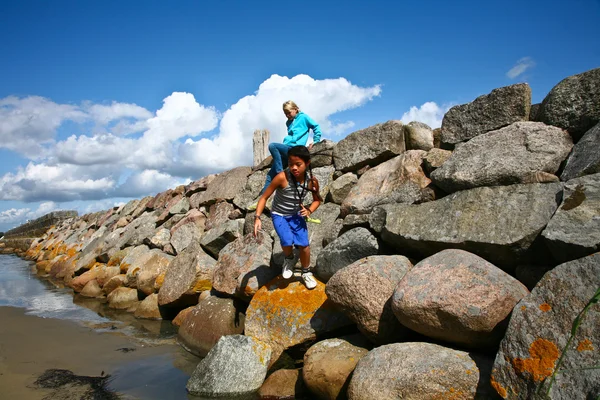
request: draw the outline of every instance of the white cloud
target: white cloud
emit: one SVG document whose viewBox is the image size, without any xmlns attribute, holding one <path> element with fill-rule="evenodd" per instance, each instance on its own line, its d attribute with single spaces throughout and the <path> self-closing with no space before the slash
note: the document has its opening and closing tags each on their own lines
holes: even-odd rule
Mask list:
<svg viewBox="0 0 600 400">
<path fill-rule="evenodd" d="M 401 120 L 404 124 L 414 121 L 422 122 L 428 125 L 433 129 L 441 127 L 441 124 L 445 113 L 449 110 L 450 106 L 439 106 L 434 102 L 427 102 L 420 106 L 421 107 L 412 106 L 409 111 L 404 113 L 401 118 Z"/>
<path fill-rule="evenodd" d="M 87 117 L 76 105 L 58 104 L 39 96 L 32 96 L 24 98 L 10 96 L 0 100 L 0 147 L 12 150 L 27 156 L 33 160 L 44 156 L 43 144 L 52 142 L 55 136 L 56 129 L 66 120 L 82 121 Z"/>
<path fill-rule="evenodd" d="M 531 68 L 535 66 L 534 60 L 530 57 L 523 57 L 517 61 L 517 62 L 506 74 L 510 79 L 514 79 L 521 75 L 526 71 Z"/>
<path fill-rule="evenodd" d="M 271 133 L 271 142 L 281 142 L 286 133 L 285 120 L 281 107 L 284 101 L 292 99 L 308 114 L 322 126 L 323 138 L 341 135 L 355 125 L 352 121 L 331 121 L 330 117 L 339 112 L 360 106 L 380 95 L 380 86 L 362 87 L 354 85 L 344 78 L 316 80 L 306 75 L 300 75 L 290 78 L 274 74 L 260 85 L 254 94 L 243 97 L 221 114 L 213 107 L 199 104 L 191 93 L 175 92 L 165 98 L 162 107 L 153 114 L 138 105 L 114 102 L 107 105 L 84 102 L 80 106 L 62 105 L 37 97 L 18 99 L 11 97 L 0 100 L 0 105 L 18 114 L 32 101 L 45 105 L 45 112 L 39 123 L 40 133 L 25 119 L 11 118 L 11 129 L 0 126 L 0 132 L 17 132 L 28 127 L 33 133 L 29 136 L 38 141 L 42 138 L 49 144 L 43 157 L 16 171 L 0 177 L 0 200 L 45 201 L 61 202 L 151 195 L 207 174 L 243 165 L 250 165 L 252 161 L 252 137 L 254 129 L 268 129 Z M 102 132 L 74 135 L 55 144 L 55 131 L 65 119 L 80 122 L 94 122 L 103 128 Z M 119 136 L 144 129 L 142 136 L 128 137 Z M 57 113 L 47 116 L 49 109 L 54 109 Z"/>
<path fill-rule="evenodd" d="M 139 173 L 132 174 L 123 184 L 116 188 L 115 195 L 121 197 L 138 197 L 150 194 L 158 193 L 168 188 L 173 188 L 182 184 L 188 184 L 191 180 L 185 180 L 172 177 L 171 175 L 154 170 L 145 170 Z"/>
<path fill-rule="evenodd" d="M 7 210 L 0 212 L 0 223 L 5 224 L 13 224 L 25 220 L 28 212 L 30 212 L 30 208 L 22 208 L 20 209 L 12 208 Z"/>
</svg>

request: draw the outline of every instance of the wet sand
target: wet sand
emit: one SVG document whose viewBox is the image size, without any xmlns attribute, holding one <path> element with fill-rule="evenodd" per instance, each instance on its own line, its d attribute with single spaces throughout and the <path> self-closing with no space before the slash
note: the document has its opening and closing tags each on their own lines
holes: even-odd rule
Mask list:
<svg viewBox="0 0 600 400">
<path fill-rule="evenodd" d="M 143 343 L 120 333 L 98 332 L 73 321 L 38 317 L 26 314 L 24 309 L 12 307 L 0 307 L 0 399 L 43 399 L 48 396 L 52 396 L 52 390 L 36 388 L 33 382 L 48 369 L 67 369 L 78 375 L 99 377 L 103 374 L 112 374 L 110 389 L 116 391 L 125 399 L 141 398 L 172 399 L 187 399 L 185 385 L 198 360 L 184 351 L 176 343 L 153 346 Z"/>
</svg>

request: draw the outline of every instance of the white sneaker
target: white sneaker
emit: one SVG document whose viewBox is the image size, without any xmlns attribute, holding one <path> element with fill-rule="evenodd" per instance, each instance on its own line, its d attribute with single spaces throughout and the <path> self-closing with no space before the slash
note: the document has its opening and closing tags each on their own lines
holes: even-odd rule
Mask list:
<svg viewBox="0 0 600 400">
<path fill-rule="evenodd" d="M 284 260 L 282 268 L 282 275 L 284 279 L 288 279 L 292 277 L 293 273 L 294 262 L 294 258 L 289 258 L 285 257 Z"/>
<path fill-rule="evenodd" d="M 304 283 L 308 289 L 314 289 L 317 285 L 317 283 L 311 271 L 303 273 L 302 274 L 301 276 Z"/>
</svg>

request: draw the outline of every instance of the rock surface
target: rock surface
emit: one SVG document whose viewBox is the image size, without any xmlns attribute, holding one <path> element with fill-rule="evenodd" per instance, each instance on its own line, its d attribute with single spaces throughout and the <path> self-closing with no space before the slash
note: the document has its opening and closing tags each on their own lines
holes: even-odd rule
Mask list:
<svg viewBox="0 0 600 400">
<path fill-rule="evenodd" d="M 329 196 L 329 200 L 336 204 L 342 204 L 343 201 L 349 193 L 351 189 L 355 186 L 358 181 L 358 179 L 354 173 L 349 172 L 349 173 L 344 174 L 332 182 L 330 189 Z"/>
<path fill-rule="evenodd" d="M 135 289 L 123 287 L 120 287 L 113 290 L 108 296 L 108 302 L 110 308 L 119 309 L 136 309 L 139 302 L 137 290 Z"/>
<path fill-rule="evenodd" d="M 240 334 L 244 331 L 245 317 L 239 305 L 234 299 L 225 298 L 221 298 L 214 296 L 209 296 L 192 309 L 184 318 L 178 332 L 178 341 L 185 349 L 200 357 L 205 357 L 208 353 L 223 336 Z"/>
<path fill-rule="evenodd" d="M 421 167 L 422 161 L 426 153 L 421 150 L 410 150 L 369 170 L 361 176 L 357 183 L 350 191 L 342 203 L 341 208 L 342 217 L 351 214 L 368 214 L 375 206 L 388 203 L 404 203 L 408 204 L 419 203 L 433 199 L 432 190 L 426 187 L 432 182 L 424 173 Z"/>
<path fill-rule="evenodd" d="M 538 120 L 547 124 L 556 126 L 569 131 L 576 141 L 588 130 L 600 121 L 600 86 L 600 68 L 596 68 L 564 79 L 555 86 L 549 93 L 543 101 L 538 116 Z"/>
<path fill-rule="evenodd" d="M 233 242 L 242 235 L 244 221 L 242 218 L 237 220 L 230 220 L 225 223 L 210 230 L 204 235 L 201 241 L 202 246 L 206 252 L 215 258 L 219 258 L 219 252 L 229 243 Z"/>
<path fill-rule="evenodd" d="M 248 177 L 253 170 L 249 167 L 238 167 L 219 174 L 208 184 L 206 191 L 200 192 L 193 195 L 190 200 L 191 206 L 194 208 L 211 205 L 219 199 L 231 201 L 243 191 Z"/>
<path fill-rule="evenodd" d="M 568 159 L 563 172 L 561 176 L 561 180 L 565 181 L 585 175 L 592 174 L 600 172 L 600 151 L 597 150 L 600 148 L 600 123 L 598 123 L 584 134 L 580 141 L 575 145 L 571 154 Z"/>
<path fill-rule="evenodd" d="M 357 363 L 368 353 L 367 349 L 356 346 L 345 340 L 341 339 L 328 339 L 311 346 L 304 356 L 304 365 L 302 371 L 303 380 L 310 392 L 316 395 L 319 399 L 334 400 L 342 398 L 346 398 L 346 391 L 352 373 Z"/>
<path fill-rule="evenodd" d="M 377 398 L 386 399 L 408 398 L 413 399 L 488 399 L 493 398 L 490 392 L 477 386 L 485 386 L 485 380 L 490 378 L 482 375 L 476 363 L 466 352 L 459 351 L 428 343 L 421 343 L 410 342 L 385 345 L 374 349 L 361 359 L 355 369 L 348 388 L 348 399 L 353 400 L 368 400 L 373 399 L 373 394 L 377 392 Z"/>
<path fill-rule="evenodd" d="M 417 121 L 413 121 L 405 126 L 405 134 L 406 148 L 409 150 L 422 150 L 427 151 L 431 150 L 434 146 L 434 142 L 433 131 L 428 125 Z"/>
<path fill-rule="evenodd" d="M 386 344 L 401 341 L 407 335 L 408 331 L 397 319 L 393 313 L 391 305 L 391 298 L 399 282 L 412 267 L 411 263 L 406 257 L 398 255 L 391 256 L 372 256 L 361 259 L 336 272 L 328 282 L 326 288 L 326 293 L 329 299 L 333 302 L 351 319 L 356 323 L 360 331 L 368 338 L 376 344 Z"/>
<path fill-rule="evenodd" d="M 315 273 L 321 279 L 326 282 L 338 271 L 356 261 L 366 257 L 378 254 L 379 250 L 379 244 L 377 238 L 371 234 L 370 230 L 363 228 L 354 228 L 343 234 L 328 245 L 322 250 L 317 259 Z"/>
<path fill-rule="evenodd" d="M 403 252 L 412 251 L 422 256 L 428 256 L 447 248 L 458 248 L 474 253 L 506 270 L 513 270 L 518 261 L 534 253 L 533 249 L 529 252 L 534 240 L 548 222 L 558 207 L 557 200 L 561 196 L 562 184 L 558 183 L 514 185 L 489 188 L 479 188 L 458 192 L 436 201 L 418 205 L 392 205 L 387 208 L 382 235 L 383 240 Z"/>
<path fill-rule="evenodd" d="M 408 271 L 395 290 L 392 300 L 392 308 L 399 321 L 410 329 L 432 338 L 475 349 L 482 348 L 492 348 L 498 344 L 504 335 L 510 314 L 515 305 L 529 293 L 526 287 L 514 278 L 480 257 L 462 250 L 449 249 L 440 252 L 421 261 Z"/>
<path fill-rule="evenodd" d="M 249 301 L 258 290 L 280 273 L 279 269 L 270 267 L 270 263 L 273 245 L 273 241 L 269 235 L 261 230 L 255 238 L 252 233 L 240 238 L 224 247 L 214 268 L 213 281 L 213 287 L 217 291 Z"/>
<path fill-rule="evenodd" d="M 297 369 L 281 369 L 274 372 L 265 380 L 258 393 L 260 400 L 292 400 L 298 398 L 303 398 L 309 395 L 302 379 L 301 370 Z"/>
<path fill-rule="evenodd" d="M 582 257 L 591 254 L 600 250 L 600 173 L 569 180 L 565 185 L 564 190 L 563 201 L 542 233 L 544 239 L 555 260 L 562 262 Z"/>
<path fill-rule="evenodd" d="M 266 344 L 248 336 L 238 335 L 224 336 L 203 360 L 197 366 L 186 386 L 189 393 L 196 396 L 233 397 L 252 393 L 257 391 L 264 382 L 271 355 L 271 350 Z"/>
<path fill-rule="evenodd" d="M 452 107 L 444 116 L 441 129 L 441 142 L 452 145 L 469 140 L 481 134 L 498 129 L 516 122 L 529 120 L 529 116 L 531 104 L 531 88 L 526 84 L 522 83 L 492 90 L 489 94 L 478 97 L 473 102 Z"/>
<path fill-rule="evenodd" d="M 156 294 L 151 294 L 141 301 L 134 314 L 135 317 L 141 319 L 147 319 L 158 320 L 163 319 L 159 310 L 158 299 Z"/>
<path fill-rule="evenodd" d="M 337 143 L 334 149 L 333 156 L 336 169 L 345 172 L 356 171 L 367 165 L 375 165 L 381 162 L 403 153 L 406 149 L 404 139 L 404 125 L 399 121 L 388 121 L 382 124 L 378 124 L 352 133 Z"/>
<path fill-rule="evenodd" d="M 333 154 L 336 143 L 330 140 L 325 139 L 313 145 L 312 149 L 310 149 L 311 159 L 311 163 L 314 168 L 329 166 L 333 164 Z"/>
<path fill-rule="evenodd" d="M 556 173 L 561 163 L 568 155 L 572 147 L 572 141 L 569 135 L 559 128 L 548 126 L 538 122 L 518 122 L 503 128 L 477 136 L 456 149 L 448 160 L 431 174 L 431 178 L 437 186 L 449 193 L 475 187 L 505 185 L 520 183 L 535 183 L 535 173 L 542 172 L 552 174 Z"/>
<path fill-rule="evenodd" d="M 600 364 L 600 353 L 598 349 L 600 342 L 600 303 L 592 304 L 586 313 L 580 320 L 580 324 L 571 340 L 569 347 L 565 348 L 572 331 L 574 320 L 594 296 L 598 297 L 598 291 L 600 287 L 600 253 L 562 264 L 547 273 L 529 295 L 520 302 L 514 309 L 506 335 L 501 344 L 494 365 L 492 376 L 492 384 L 500 395 L 506 399 L 535 398 L 534 394 L 543 385 L 540 391 L 545 394 L 550 388 L 549 398 L 556 399 L 586 400 L 596 398 L 600 393 L 600 372 L 596 369 L 584 369 Z M 552 374 L 558 369 L 562 372 L 555 375 L 555 379 L 551 386 Z M 557 363 L 562 355 L 561 365 Z"/>
</svg>

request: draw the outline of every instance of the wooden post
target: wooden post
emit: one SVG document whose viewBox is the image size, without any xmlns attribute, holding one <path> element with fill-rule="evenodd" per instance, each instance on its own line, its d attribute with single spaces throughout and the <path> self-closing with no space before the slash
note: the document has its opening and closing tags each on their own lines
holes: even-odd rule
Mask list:
<svg viewBox="0 0 600 400">
<path fill-rule="evenodd" d="M 270 132 L 267 130 L 255 130 L 253 136 L 253 167 L 259 164 L 269 155 L 268 148 L 270 137 Z"/>
</svg>

